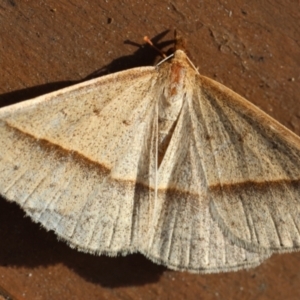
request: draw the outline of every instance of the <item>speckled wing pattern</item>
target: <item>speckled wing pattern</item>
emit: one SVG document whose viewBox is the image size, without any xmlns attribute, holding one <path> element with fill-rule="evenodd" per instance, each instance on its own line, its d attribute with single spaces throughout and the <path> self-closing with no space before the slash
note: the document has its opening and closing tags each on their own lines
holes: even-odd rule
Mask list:
<svg viewBox="0 0 300 300">
<path fill-rule="evenodd" d="M 156 67 L 137 68 L 96 79 L 0 110 L 0 195 L 19 204 L 34 221 L 53 231 L 71 246 L 85 252 L 112 255 L 140 252 L 154 261 L 173 269 L 202 273 L 229 271 L 252 267 L 259 264 L 274 252 L 298 250 L 300 243 L 300 138 L 241 97 L 222 85 L 197 73 L 183 51 L 177 50 L 173 58 Z"/>
<path fill-rule="evenodd" d="M 119 252 L 131 252 L 137 250 L 136 218 L 147 219 L 146 215 L 136 215 L 135 206 L 139 193 L 136 184 L 138 178 L 146 185 L 148 180 L 155 148 L 151 145 L 154 141 L 155 103 L 150 92 L 156 75 L 153 67 L 144 68 L 139 72 L 128 71 L 88 82 L 41 97 L 1 111 L 1 141 L 0 168 L 1 175 L 0 186 L 1 194 L 6 198 L 17 202 L 34 221 L 42 223 L 47 229 L 54 231 L 73 246 L 88 251 L 115 255 Z M 134 97 L 137 90 L 141 92 L 140 97 Z"/>
<path fill-rule="evenodd" d="M 256 251 L 268 249 L 274 252 L 281 252 L 299 250 L 300 246 L 300 138 L 241 97 L 225 87 L 203 76 L 200 80 L 201 92 L 201 100 L 198 107 L 194 107 L 194 111 L 202 121 L 201 126 L 205 132 L 207 142 L 204 148 L 212 154 L 213 159 L 206 161 L 203 165 L 210 165 L 206 177 L 209 183 L 210 205 L 210 210 L 214 219 L 218 222 L 224 233 L 237 244 Z M 204 155 L 204 161 L 210 156 Z M 196 132 L 201 132 L 200 128 Z"/>
</svg>

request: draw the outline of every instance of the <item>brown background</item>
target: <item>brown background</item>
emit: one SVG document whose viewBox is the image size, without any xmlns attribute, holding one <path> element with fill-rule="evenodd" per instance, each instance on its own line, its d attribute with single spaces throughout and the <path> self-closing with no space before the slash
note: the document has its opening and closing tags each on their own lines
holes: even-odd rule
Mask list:
<svg viewBox="0 0 300 300">
<path fill-rule="evenodd" d="M 250 100 L 296 133 L 300 135 L 300 14 L 299 1 L 266 1 L 258 0 L 248 1 L 232 0 L 224 1 L 176 0 L 172 1 L 98 0 L 23 1 L 15 0 L 1 0 L 0 8 L 0 106 L 22 101 L 70 85 L 79 80 L 109 73 L 137 66 L 152 65 L 158 60 L 157 53 L 147 46 L 142 46 L 142 38 L 145 34 L 152 38 L 164 49 L 168 49 L 167 41 L 173 38 L 172 31 L 164 35 L 167 29 L 179 29 L 188 40 L 191 57 L 201 73 L 226 85 Z M 17 206 L 0 199 L 0 291 L 6 298 L 19 299 L 300 299 L 300 253 L 275 255 L 257 268 L 246 271 L 207 275 L 198 275 L 171 271 L 154 264 L 139 254 L 115 258 L 93 256 L 75 251 L 56 239 L 54 234 L 46 231 L 30 221 Z"/>
</svg>

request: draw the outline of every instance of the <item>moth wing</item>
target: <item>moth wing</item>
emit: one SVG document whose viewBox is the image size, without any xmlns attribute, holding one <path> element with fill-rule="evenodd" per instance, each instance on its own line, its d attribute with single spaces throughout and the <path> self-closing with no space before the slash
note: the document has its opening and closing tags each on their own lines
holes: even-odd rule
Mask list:
<svg viewBox="0 0 300 300">
<path fill-rule="evenodd" d="M 159 183 L 156 202 L 153 209 L 151 229 L 153 229 L 145 248 L 141 249 L 143 253 L 153 260 L 176 270 L 180 270 L 199 273 L 210 273 L 248 268 L 253 267 L 259 264 L 270 255 L 270 251 L 252 251 L 234 244 L 226 237 L 220 229 L 217 222 L 212 218 L 209 205 L 210 201 L 208 190 L 208 184 L 205 174 L 205 168 L 201 151 L 202 144 L 199 140 L 199 124 L 192 106 L 193 97 L 198 96 L 194 93 L 188 93 L 171 139 L 160 166 L 158 174 L 159 178 Z"/>
<path fill-rule="evenodd" d="M 210 79 L 199 76 L 199 88 L 193 102 L 193 110 L 196 115 L 197 122 L 193 122 L 197 128 L 199 151 L 206 180 L 210 202 L 210 210 L 213 217 L 225 235 L 231 239 L 237 245 L 257 251 L 264 248 L 275 252 L 297 250 L 300 246 L 300 138 L 266 114 L 243 98 L 224 86 Z"/>
<path fill-rule="evenodd" d="M 0 114 L 0 193 L 4 198 L 18 203 L 33 220 L 40 223 L 47 229 L 53 231 L 72 246 L 88 252 L 106 253 L 113 255 L 119 252 L 123 253 L 137 251 L 141 241 L 140 236 L 146 239 L 147 221 L 151 194 L 148 187 L 155 172 L 155 132 L 153 128 L 156 119 L 154 82 L 157 73 L 153 67 L 145 67 L 126 71 L 96 79 L 15 105 L 1 109 Z M 146 203 L 141 203 L 136 183 L 144 187 L 142 196 L 148 198 Z"/>
</svg>

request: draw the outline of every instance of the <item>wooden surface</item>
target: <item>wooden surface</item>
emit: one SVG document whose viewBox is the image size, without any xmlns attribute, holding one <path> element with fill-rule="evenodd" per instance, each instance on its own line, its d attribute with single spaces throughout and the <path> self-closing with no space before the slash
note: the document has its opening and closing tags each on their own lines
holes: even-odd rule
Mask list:
<svg viewBox="0 0 300 300">
<path fill-rule="evenodd" d="M 3 0 L 0 5 L 0 106 L 22 101 L 72 84 L 78 81 L 138 66 L 155 64 L 159 59 L 156 52 L 148 46 L 143 46 L 142 37 L 146 35 L 155 39 L 157 44 L 166 51 L 169 47 L 174 34 L 165 30 L 177 28 L 187 38 L 191 58 L 201 73 L 224 84 L 248 99 L 295 132 L 300 136 L 300 9 L 298 1 L 252 1 L 230 0 L 223 4 L 218 1 L 126 1 L 75 0 L 47 1 L 31 1 Z M 0 294 L 5 299 L 300 299 L 300 253 L 274 255 L 259 267 L 246 271 L 207 275 L 198 275 L 171 271 L 154 264 L 139 254 L 116 258 L 100 257 L 80 253 L 57 240 L 54 234 L 46 231 L 30 221 L 17 206 L 0 198 Z"/>
</svg>

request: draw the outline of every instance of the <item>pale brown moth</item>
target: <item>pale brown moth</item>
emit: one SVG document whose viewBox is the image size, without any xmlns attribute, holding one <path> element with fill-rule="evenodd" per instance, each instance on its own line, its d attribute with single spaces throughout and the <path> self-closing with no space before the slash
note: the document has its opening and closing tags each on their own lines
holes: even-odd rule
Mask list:
<svg viewBox="0 0 300 300">
<path fill-rule="evenodd" d="M 201 273 L 207 273 L 236 270 L 256 266 L 273 253 L 300 250 L 300 138 L 239 95 L 217 82 L 199 74 L 183 50 L 178 47 L 174 54 L 155 67 L 139 67 L 88 81 L 21 103 L 2 108 L 0 114 L 0 194 L 8 200 L 18 203 L 32 220 L 41 223 L 47 230 L 52 230 L 72 247 L 85 252 L 114 256 L 120 254 L 140 252 L 153 261 L 173 269 Z"/>
</svg>

